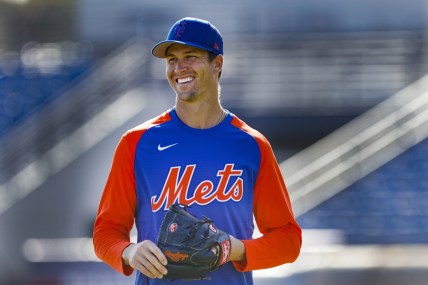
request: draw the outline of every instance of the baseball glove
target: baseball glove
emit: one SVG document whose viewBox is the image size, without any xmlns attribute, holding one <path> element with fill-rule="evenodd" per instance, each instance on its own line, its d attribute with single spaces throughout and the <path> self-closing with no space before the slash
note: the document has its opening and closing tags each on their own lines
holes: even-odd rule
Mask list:
<svg viewBox="0 0 428 285">
<path fill-rule="evenodd" d="M 205 217 L 198 219 L 184 207 L 174 203 L 166 213 L 160 229 L 157 244 L 168 260 L 167 268 L 168 272 L 163 278 L 170 279 L 198 280 L 209 279 L 205 274 L 216 270 L 229 261 L 231 247 L 230 238 L 228 234 L 215 227 L 212 221 Z"/>
</svg>

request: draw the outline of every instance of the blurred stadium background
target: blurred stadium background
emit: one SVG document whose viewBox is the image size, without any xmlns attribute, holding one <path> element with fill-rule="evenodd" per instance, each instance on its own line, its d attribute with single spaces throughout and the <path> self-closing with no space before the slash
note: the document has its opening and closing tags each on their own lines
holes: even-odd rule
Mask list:
<svg viewBox="0 0 428 285">
<path fill-rule="evenodd" d="M 428 79 L 424 77 L 428 71 L 428 1 L 424 0 L 338 0 L 202 1 L 72 0 L 0 0 L 0 285 L 35 284 L 44 285 L 133 284 L 134 277 L 125 278 L 98 261 L 92 250 L 92 226 L 115 146 L 123 131 L 171 107 L 175 98 L 163 76 L 164 63 L 150 55 L 150 49 L 155 42 L 163 39 L 172 23 L 183 16 L 195 16 L 212 21 L 222 32 L 225 42 L 225 66 L 221 80 L 223 105 L 266 135 L 271 142 L 287 183 L 298 220 L 304 231 L 304 245 L 297 263 L 254 272 L 256 284 L 346 285 L 363 284 L 428 284 Z"/>
</svg>

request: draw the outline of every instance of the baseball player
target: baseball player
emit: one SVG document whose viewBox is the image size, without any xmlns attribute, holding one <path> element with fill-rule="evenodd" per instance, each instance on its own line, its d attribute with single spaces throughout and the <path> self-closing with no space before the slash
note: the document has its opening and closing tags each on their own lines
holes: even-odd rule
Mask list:
<svg viewBox="0 0 428 285">
<path fill-rule="evenodd" d="M 209 280 L 195 281 L 175 280 L 173 284 L 223 284 L 236 285 L 253 284 L 252 270 L 268 268 L 295 261 L 299 255 L 301 246 L 301 230 L 294 217 L 286 187 L 273 152 L 267 138 L 221 106 L 219 81 L 223 65 L 223 40 L 218 30 L 209 21 L 193 18 L 183 18 L 173 25 L 165 40 L 154 46 L 151 53 L 156 57 L 166 59 L 166 77 L 176 96 L 175 106 L 158 116 L 126 132 L 120 140 L 114 154 L 110 173 L 102 195 L 94 227 L 93 239 L 95 251 L 98 257 L 119 272 L 129 276 L 136 271 L 136 284 L 170 284 L 171 280 L 163 278 L 167 272 L 167 259 L 156 243 L 163 217 L 170 206 L 176 203 L 187 206 L 195 215 L 209 217 L 218 227 L 229 235 L 231 247 L 227 263 L 219 269 L 210 273 Z M 135 222 L 138 233 L 138 240 L 136 244 L 130 242 L 130 232 Z M 262 237 L 253 240 L 253 215 Z"/>
</svg>

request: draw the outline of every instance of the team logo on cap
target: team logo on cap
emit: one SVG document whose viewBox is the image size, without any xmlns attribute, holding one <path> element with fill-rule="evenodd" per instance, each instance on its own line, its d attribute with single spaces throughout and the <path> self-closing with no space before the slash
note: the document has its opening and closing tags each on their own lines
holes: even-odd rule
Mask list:
<svg viewBox="0 0 428 285">
<path fill-rule="evenodd" d="M 214 49 L 218 51 L 219 51 L 219 46 L 217 42 L 215 42 L 214 45 Z"/>
<path fill-rule="evenodd" d="M 175 36 L 176 38 L 180 38 L 185 32 L 185 30 L 186 22 L 182 21 L 184 22 L 179 23 L 176 28 L 175 31 Z"/>
</svg>

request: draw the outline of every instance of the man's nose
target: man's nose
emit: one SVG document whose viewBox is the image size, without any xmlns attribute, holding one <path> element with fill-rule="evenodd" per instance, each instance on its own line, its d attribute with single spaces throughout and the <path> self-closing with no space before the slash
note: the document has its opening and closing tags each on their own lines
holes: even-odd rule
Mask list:
<svg viewBox="0 0 428 285">
<path fill-rule="evenodd" d="M 176 72 L 181 72 L 187 70 L 187 65 L 185 59 L 178 59 L 175 67 Z"/>
</svg>

